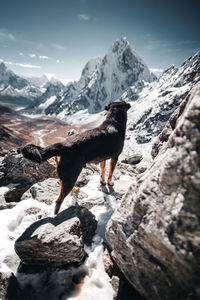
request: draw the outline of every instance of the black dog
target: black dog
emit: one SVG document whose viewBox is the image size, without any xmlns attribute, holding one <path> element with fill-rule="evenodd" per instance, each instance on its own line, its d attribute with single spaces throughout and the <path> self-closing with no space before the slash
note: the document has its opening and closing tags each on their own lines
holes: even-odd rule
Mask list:
<svg viewBox="0 0 200 300">
<path fill-rule="evenodd" d="M 64 199 L 73 188 L 78 176 L 85 164 L 91 162 L 100 163 L 101 169 L 101 183 L 106 185 L 105 178 L 105 164 L 107 159 L 111 159 L 108 180 L 108 185 L 113 185 L 112 178 L 113 172 L 118 159 L 119 154 L 121 153 L 123 148 L 126 128 L 127 116 L 127 111 L 131 105 L 123 101 L 119 102 L 112 102 L 104 108 L 108 111 L 106 119 L 99 127 L 83 132 L 67 138 L 66 142 L 54 144 L 44 148 L 31 144 L 29 144 L 22 148 L 21 151 L 24 157 L 37 163 L 41 163 L 55 155 L 57 158 L 57 171 L 59 179 L 60 179 L 61 187 L 60 195 L 56 201 L 55 214 L 57 214 Z"/>
</svg>

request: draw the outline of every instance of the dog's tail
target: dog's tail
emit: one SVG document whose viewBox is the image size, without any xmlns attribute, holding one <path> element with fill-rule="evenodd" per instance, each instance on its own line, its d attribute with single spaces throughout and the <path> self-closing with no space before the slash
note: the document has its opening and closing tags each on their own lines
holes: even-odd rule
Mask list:
<svg viewBox="0 0 200 300">
<path fill-rule="evenodd" d="M 62 154 L 63 150 L 63 145 L 60 143 L 58 143 L 44 148 L 33 144 L 29 144 L 20 149 L 20 151 L 23 155 L 26 158 L 34 162 L 41 163 L 54 156 L 59 156 Z"/>
</svg>

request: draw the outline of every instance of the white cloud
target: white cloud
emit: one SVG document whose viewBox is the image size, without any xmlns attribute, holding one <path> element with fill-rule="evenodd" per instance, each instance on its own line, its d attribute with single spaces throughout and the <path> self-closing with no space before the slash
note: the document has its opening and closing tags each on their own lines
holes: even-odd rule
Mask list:
<svg viewBox="0 0 200 300">
<path fill-rule="evenodd" d="M 65 48 L 65 47 L 59 44 L 54 43 L 50 45 L 57 50 L 64 50 Z"/>
<path fill-rule="evenodd" d="M 19 66 L 25 68 L 31 68 L 40 69 L 41 67 L 37 65 L 28 64 L 24 63 L 23 64 L 19 63 L 15 63 L 16 66 Z"/>
<path fill-rule="evenodd" d="M 162 74 L 164 70 L 165 69 L 157 68 L 150 68 L 150 71 L 156 75 L 158 77 L 160 77 Z"/>
<path fill-rule="evenodd" d="M 24 54 L 21 52 L 17 53 L 20 54 L 18 55 L 24 57 Z"/>
<path fill-rule="evenodd" d="M 35 65 L 24 63 L 16 63 L 9 61 L 5 61 L 2 59 L 0 59 L 0 62 L 2 62 L 6 64 L 11 65 L 19 66 L 25 68 L 31 68 L 40 69 L 41 67 L 42 66 Z"/>
<path fill-rule="evenodd" d="M 36 57 L 36 54 L 31 53 L 33 54 L 28 54 L 29 57 L 32 58 Z"/>
<path fill-rule="evenodd" d="M 91 17 L 89 15 L 85 14 L 78 14 L 78 17 L 80 21 L 86 21 L 90 20 Z"/>
<path fill-rule="evenodd" d="M 42 56 L 42 55 L 38 57 L 41 59 L 49 59 L 49 57 L 47 56 Z"/>
<path fill-rule="evenodd" d="M 0 59 L 0 62 L 3 62 L 5 64 L 12 65 L 14 64 L 10 61 L 5 61 L 2 59 Z"/>
<path fill-rule="evenodd" d="M 60 63 L 63 64 L 65 62 L 62 60 L 57 59 L 56 62 L 56 63 Z"/>
<path fill-rule="evenodd" d="M 163 69 L 155 68 L 150 68 L 150 71 L 154 73 L 158 72 L 162 73 L 164 70 Z"/>
<path fill-rule="evenodd" d="M 6 29 L 0 29 L 0 40 L 3 41 L 10 41 L 8 40 L 12 41 L 16 39 L 15 38 L 13 34 L 11 33 Z"/>
</svg>

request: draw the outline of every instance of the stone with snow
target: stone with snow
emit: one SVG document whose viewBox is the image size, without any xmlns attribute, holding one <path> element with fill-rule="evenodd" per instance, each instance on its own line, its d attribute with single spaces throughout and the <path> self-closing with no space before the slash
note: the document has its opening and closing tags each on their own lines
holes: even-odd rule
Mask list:
<svg viewBox="0 0 200 300">
<path fill-rule="evenodd" d="M 84 248 L 84 244 L 91 245 L 92 239 L 96 229 L 97 225 L 94 215 L 85 208 L 80 206 L 72 206 L 53 218 L 49 217 L 38 221 L 30 225 L 20 237 L 15 241 L 15 251 L 23 262 L 29 264 L 48 264 L 56 266 L 65 265 L 71 263 L 77 263 L 82 261 L 86 255 Z"/>
<path fill-rule="evenodd" d="M 108 224 L 106 233 L 107 239 L 113 250 L 112 256 L 119 267 L 129 281 L 138 291 L 148 299 L 199 299 L 200 295 L 200 266 L 199 262 L 200 240 L 199 236 L 200 228 L 199 218 L 200 212 L 199 200 L 200 196 L 200 147 L 200 82 L 192 90 L 187 103 L 172 132 L 165 146 L 156 157 L 150 168 L 133 184 L 124 198 L 120 206 L 113 214 Z"/>
</svg>

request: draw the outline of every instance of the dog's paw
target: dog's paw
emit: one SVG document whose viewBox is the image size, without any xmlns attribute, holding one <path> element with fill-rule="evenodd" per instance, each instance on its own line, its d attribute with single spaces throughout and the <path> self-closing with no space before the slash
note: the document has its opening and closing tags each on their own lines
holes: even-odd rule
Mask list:
<svg viewBox="0 0 200 300">
<path fill-rule="evenodd" d="M 107 180 L 109 181 L 107 182 L 109 186 L 114 186 L 114 182 L 112 181 Z"/>
<path fill-rule="evenodd" d="M 78 187 L 73 187 L 72 191 L 76 193 L 80 191 L 80 188 Z"/>
<path fill-rule="evenodd" d="M 100 182 L 101 185 L 106 185 L 106 181 L 101 179 Z"/>
<path fill-rule="evenodd" d="M 54 212 L 55 215 L 59 214 L 60 210 L 60 206 L 62 205 L 58 202 L 56 202 Z"/>
</svg>

